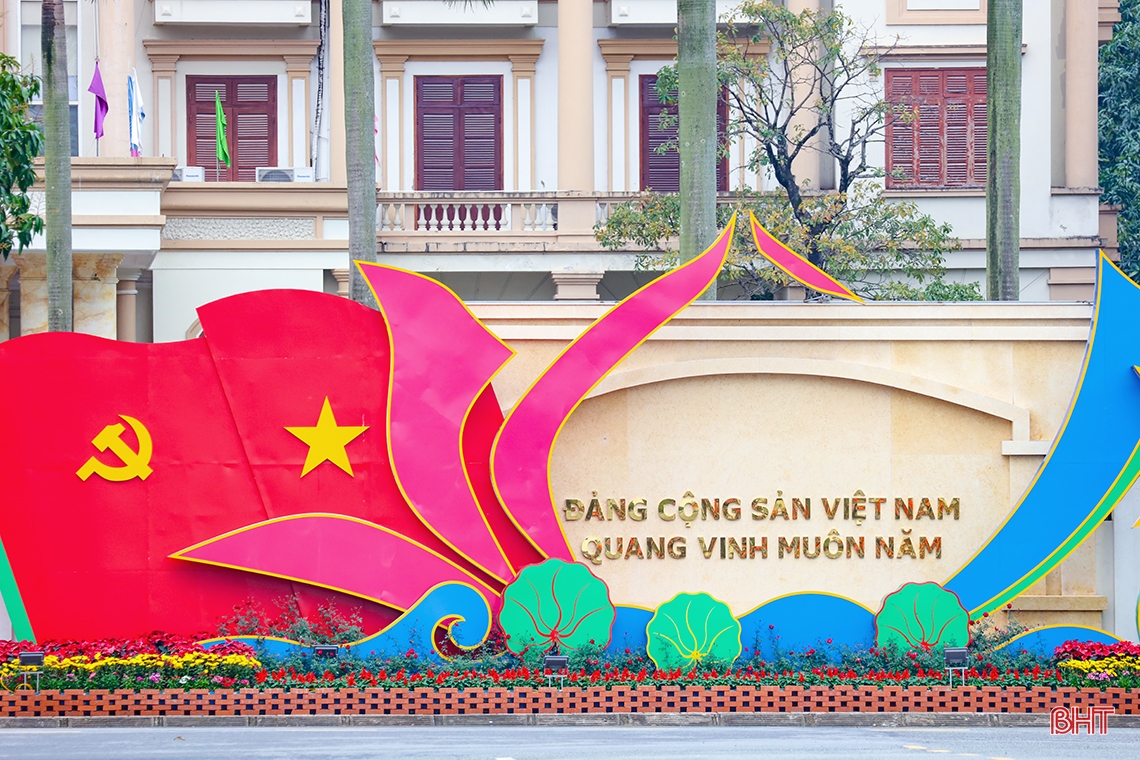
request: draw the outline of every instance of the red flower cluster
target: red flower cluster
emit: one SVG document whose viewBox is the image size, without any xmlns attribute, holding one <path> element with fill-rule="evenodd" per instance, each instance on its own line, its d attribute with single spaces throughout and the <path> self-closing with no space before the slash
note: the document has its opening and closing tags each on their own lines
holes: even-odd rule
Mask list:
<svg viewBox="0 0 1140 760">
<path fill-rule="evenodd" d="M 1140 657 L 1140 645 L 1127 641 L 1122 641 L 1107 645 L 1097 642 L 1083 642 L 1072 640 L 1065 642 L 1055 649 L 1054 658 L 1057 662 L 1068 660 L 1098 660 L 1113 656 L 1127 656 Z"/>
</svg>

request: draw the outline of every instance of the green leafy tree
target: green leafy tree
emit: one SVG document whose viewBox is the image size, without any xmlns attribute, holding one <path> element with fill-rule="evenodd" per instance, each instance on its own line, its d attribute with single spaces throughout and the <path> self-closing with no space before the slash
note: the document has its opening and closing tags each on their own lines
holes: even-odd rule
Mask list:
<svg viewBox="0 0 1140 760">
<path fill-rule="evenodd" d="M 70 104 L 68 81 L 66 30 L 63 0 L 43 0 L 41 22 L 41 49 L 43 64 L 43 115 L 45 167 L 45 214 L 48 296 L 48 331 L 69 331 L 73 329 L 72 306 L 72 224 Z"/>
<path fill-rule="evenodd" d="M 20 74 L 20 65 L 16 59 L 0 54 L 0 259 L 7 259 L 10 253 L 20 251 L 31 242 L 32 236 L 43 233 L 43 219 L 30 212 L 30 201 L 27 191 L 35 182 L 33 160 L 42 150 L 42 134 L 32 122 L 29 112 L 30 102 L 39 94 L 39 82 L 36 78 Z"/>
<path fill-rule="evenodd" d="M 1140 0 L 1121 0 L 1120 9 L 1122 20 L 1116 25 L 1112 40 L 1100 48 L 1099 127 L 1099 152 L 1100 182 L 1104 190 L 1103 202 L 1122 205 L 1118 220 L 1121 267 L 1134 279 L 1140 278 Z"/>
<path fill-rule="evenodd" d="M 884 172 L 868 158 L 868 146 L 882 140 L 888 114 L 911 119 L 905 108 L 887 103 L 877 82 L 883 48 L 839 10 L 793 12 L 771 1 L 745 0 L 718 41 L 719 83 L 733 106 L 726 137 L 751 136 L 757 146 L 748 161 L 752 171 L 770 170 L 782 190 L 774 194 L 740 193 L 736 207 L 753 210 L 762 224 L 792 248 L 867 298 L 974 300 L 981 297 L 976 286 L 944 283 L 944 254 L 959 247 L 951 228 L 919 212 L 914 204 L 884 200 L 877 181 Z M 613 249 L 633 244 L 660 251 L 683 227 L 673 210 L 679 206 L 675 199 L 647 196 L 614 209 L 606 221 L 595 228 L 602 246 Z M 767 263 L 754 247 L 745 225 L 741 225 L 726 275 L 740 285 L 746 297 L 763 298 L 789 282 L 787 276 Z M 802 162 L 822 158 L 835 166 L 835 188 L 827 191 L 814 189 L 796 173 Z M 678 67 L 667 67 L 658 74 L 657 90 L 664 100 L 679 86 Z M 677 255 L 667 252 L 663 256 L 643 255 L 641 265 L 650 268 L 673 263 Z M 760 44 L 771 45 L 770 55 L 756 54 Z M 719 224 L 727 219 L 728 209 L 719 209 Z"/>
</svg>

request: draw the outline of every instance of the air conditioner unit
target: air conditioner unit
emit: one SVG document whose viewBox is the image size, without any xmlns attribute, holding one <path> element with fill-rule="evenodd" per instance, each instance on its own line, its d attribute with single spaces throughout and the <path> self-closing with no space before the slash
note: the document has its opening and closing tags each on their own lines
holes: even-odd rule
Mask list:
<svg viewBox="0 0 1140 760">
<path fill-rule="evenodd" d="M 181 182 L 205 182 L 205 171 L 203 167 L 193 166 L 187 166 L 185 167 L 178 167 L 173 170 L 172 181 Z"/>
<path fill-rule="evenodd" d="M 312 167 L 257 167 L 256 172 L 256 182 L 314 182 L 314 173 Z"/>
</svg>

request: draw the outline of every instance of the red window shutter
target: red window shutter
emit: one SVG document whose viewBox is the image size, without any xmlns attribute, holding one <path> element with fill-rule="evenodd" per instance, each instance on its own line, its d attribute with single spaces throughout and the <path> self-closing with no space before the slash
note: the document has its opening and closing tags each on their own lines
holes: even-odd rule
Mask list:
<svg viewBox="0 0 1140 760">
<path fill-rule="evenodd" d="M 904 110 L 889 117 L 886 136 L 888 146 L 886 164 L 888 187 L 978 187 L 985 185 L 986 126 L 985 69 L 909 70 L 889 69 L 886 78 L 887 99 Z"/>
<path fill-rule="evenodd" d="M 277 165 L 277 80 L 276 76 L 258 77 L 199 77 L 187 76 L 188 107 L 188 165 L 203 166 L 207 181 L 256 181 L 256 168 Z M 227 122 L 227 140 L 232 166 L 218 165 L 216 154 L 216 134 L 215 91 L 220 98 Z"/>
<path fill-rule="evenodd" d="M 417 77 L 415 81 L 417 124 L 416 147 L 416 186 L 420 191 L 490 191 L 503 189 L 502 130 L 502 77 Z"/>
<path fill-rule="evenodd" d="M 677 125 L 664 129 L 660 128 L 661 115 L 669 113 L 669 107 L 660 101 L 656 88 L 657 75 L 642 75 L 639 82 L 640 103 L 640 188 L 644 190 L 651 189 L 658 192 L 679 192 L 680 157 L 677 150 L 672 149 L 660 154 L 658 148 L 667 143 L 675 143 L 678 135 Z M 727 100 L 723 96 L 718 100 L 717 117 L 717 130 L 722 139 L 727 130 L 728 112 Z M 726 156 L 717 163 L 717 191 L 726 191 L 728 184 L 728 162 Z"/>
</svg>

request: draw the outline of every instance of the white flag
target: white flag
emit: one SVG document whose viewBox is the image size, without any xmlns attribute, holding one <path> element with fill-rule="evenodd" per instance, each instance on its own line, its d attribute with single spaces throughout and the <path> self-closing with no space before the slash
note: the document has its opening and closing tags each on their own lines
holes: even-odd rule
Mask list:
<svg viewBox="0 0 1140 760">
<path fill-rule="evenodd" d="M 133 157 L 138 157 L 142 155 L 142 147 L 141 143 L 142 125 L 145 115 L 140 87 L 138 81 L 136 71 L 133 67 L 128 78 L 128 112 L 129 130 L 130 152 Z"/>
</svg>

